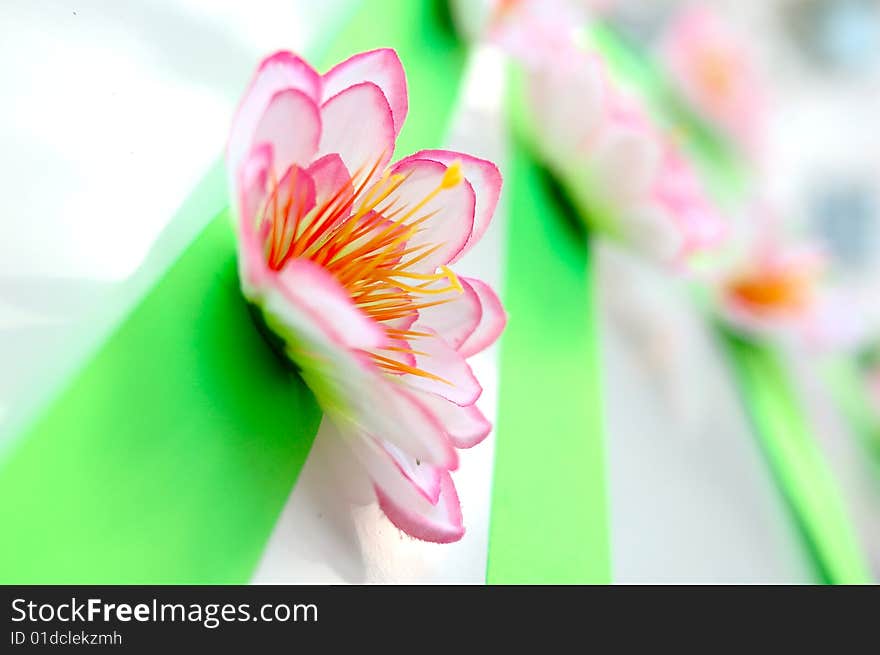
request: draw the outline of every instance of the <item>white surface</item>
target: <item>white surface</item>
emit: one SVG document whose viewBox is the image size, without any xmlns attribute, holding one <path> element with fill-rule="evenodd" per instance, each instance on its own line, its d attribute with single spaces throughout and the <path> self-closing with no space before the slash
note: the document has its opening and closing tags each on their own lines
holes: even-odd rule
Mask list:
<svg viewBox="0 0 880 655">
<path fill-rule="evenodd" d="M 752 433 L 722 353 L 675 282 L 612 248 L 600 248 L 599 269 L 602 323 L 601 330 L 609 468 L 613 578 L 617 583 L 806 583 L 815 581 L 811 564 Z"/>
</svg>

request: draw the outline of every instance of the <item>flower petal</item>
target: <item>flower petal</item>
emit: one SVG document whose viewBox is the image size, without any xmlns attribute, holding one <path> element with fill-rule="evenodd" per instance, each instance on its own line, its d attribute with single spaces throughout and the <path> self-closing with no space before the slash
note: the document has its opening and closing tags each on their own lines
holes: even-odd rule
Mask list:
<svg viewBox="0 0 880 655">
<path fill-rule="evenodd" d="M 320 155 L 337 153 L 354 179 L 360 181 L 375 166 L 380 172 L 390 160 L 393 153 L 395 138 L 393 117 L 387 100 L 379 87 L 370 82 L 364 82 L 347 88 L 325 102 L 321 107 L 322 132 L 319 151 Z"/>
<path fill-rule="evenodd" d="M 528 98 L 535 123 L 539 127 L 541 139 L 536 145 L 551 159 L 566 160 L 576 149 L 587 146 L 602 123 L 606 98 L 605 78 L 607 74 L 599 56 L 577 51 L 567 58 L 561 58 L 554 52 L 554 63 L 542 65 L 528 76 Z"/>
<path fill-rule="evenodd" d="M 419 323 L 429 327 L 454 349 L 459 350 L 462 345 L 479 325 L 482 315 L 480 299 L 473 287 L 466 280 L 459 278 L 463 291 L 461 293 L 456 290 L 437 296 L 437 301 L 446 300 L 447 302 L 418 310 Z M 445 279 L 439 284 L 445 284 Z"/>
<path fill-rule="evenodd" d="M 482 390 L 464 357 L 439 337 L 434 335 L 428 337 L 419 337 L 411 341 L 413 348 L 416 352 L 416 366 L 428 376 L 422 376 L 410 373 L 398 377 L 411 388 L 436 394 L 461 406 L 468 406 L 476 402 Z M 419 332 L 431 332 L 430 328 L 417 322 L 413 329 Z"/>
<path fill-rule="evenodd" d="M 288 301 L 312 317 L 333 340 L 342 346 L 349 348 L 366 349 L 380 347 L 386 340 L 384 330 L 357 308 L 343 288 L 326 270 L 308 260 L 294 259 L 278 274 L 278 287 Z"/>
<path fill-rule="evenodd" d="M 421 540 L 436 543 L 450 543 L 460 540 L 464 534 L 463 520 L 460 503 L 453 481 L 448 472 L 442 471 L 440 475 L 440 491 L 437 503 L 424 512 L 415 511 L 399 501 L 392 493 L 376 484 L 376 492 L 380 507 L 391 522 L 400 529 L 411 536 Z"/>
<path fill-rule="evenodd" d="M 307 170 L 315 183 L 317 206 L 321 207 L 328 203 L 332 202 L 334 207 L 339 207 L 347 203 L 354 193 L 354 189 L 349 171 L 338 154 L 333 153 L 324 156 L 312 163 Z"/>
<path fill-rule="evenodd" d="M 405 208 L 404 212 L 411 215 L 406 222 L 411 223 L 424 219 L 418 226 L 419 230 L 407 243 L 407 249 L 423 246 L 422 254 L 431 250 L 429 255 L 423 257 L 411 267 L 412 271 L 433 273 L 437 267 L 448 263 L 460 253 L 473 231 L 475 203 L 474 190 L 465 178 L 453 187 L 440 189 L 447 167 L 439 162 L 423 159 L 406 159 L 394 165 L 392 173 L 405 175 L 406 179 L 390 197 L 395 208 Z M 420 252 L 412 257 L 421 257 Z"/>
<path fill-rule="evenodd" d="M 329 402 L 321 403 L 325 410 L 339 426 L 357 430 L 383 442 L 388 442 L 421 461 L 451 470 L 458 468 L 458 455 L 448 439 L 441 423 L 410 390 L 395 381 L 399 378 L 388 376 L 367 360 L 360 361 L 351 353 L 331 352 L 322 355 L 328 365 L 320 371 L 321 379 L 312 381 L 315 385 L 330 384 Z"/>
<path fill-rule="evenodd" d="M 235 114 L 227 147 L 227 160 L 230 176 L 235 179 L 238 167 L 256 143 L 253 138 L 255 130 L 272 98 L 281 91 L 292 89 L 300 91 L 314 102 L 318 103 L 320 87 L 320 77 L 307 62 L 289 52 L 282 51 L 274 54 L 263 60 L 253 78 Z"/>
<path fill-rule="evenodd" d="M 390 107 L 393 119 L 395 135 L 399 133 L 408 112 L 408 99 L 405 73 L 399 58 L 393 49 L 384 48 L 357 54 L 335 66 L 323 76 L 323 101 L 348 88 L 362 82 L 371 82 L 381 89 Z"/>
<path fill-rule="evenodd" d="M 653 187 L 652 200 L 667 212 L 681 233 L 681 257 L 686 258 L 695 252 L 711 249 L 720 243 L 727 235 L 727 224 L 706 194 L 702 184 L 693 168 L 682 155 L 669 145 L 664 156 L 662 165 Z"/>
<path fill-rule="evenodd" d="M 236 177 L 237 181 L 233 193 L 238 215 L 238 256 L 239 274 L 245 296 L 251 298 L 264 283 L 268 273 L 263 246 L 266 230 L 259 231 L 256 223 L 258 210 L 265 198 L 272 158 L 272 147 L 269 143 L 256 147 L 240 169 Z"/>
<path fill-rule="evenodd" d="M 380 444 L 392 459 L 400 472 L 431 504 L 437 504 L 440 491 L 440 475 L 441 469 L 426 462 L 422 462 L 417 458 L 410 455 L 393 444 L 387 441 Z"/>
<path fill-rule="evenodd" d="M 648 133 L 634 129 L 613 127 L 606 129 L 596 143 L 592 164 L 595 188 L 613 203 L 620 205 L 644 196 L 648 193 L 659 169 L 662 151 L 659 142 Z"/>
<path fill-rule="evenodd" d="M 416 159 L 425 159 L 435 161 L 448 166 L 457 161 L 461 164 L 465 179 L 470 183 L 475 195 L 475 206 L 472 232 L 463 249 L 452 261 L 458 258 L 478 241 L 487 229 L 496 209 L 502 186 L 502 176 L 496 165 L 490 161 L 462 153 L 445 150 L 423 150 L 399 162 L 398 166 L 406 161 Z"/>
<path fill-rule="evenodd" d="M 448 471 L 434 467 L 425 477 L 431 479 L 433 503 L 425 495 L 401 469 L 381 444 L 365 435 L 350 439 L 350 446 L 372 479 L 379 506 L 393 524 L 409 535 L 422 540 L 438 543 L 448 543 L 460 539 L 464 533 L 460 503 L 453 483 Z"/>
<path fill-rule="evenodd" d="M 233 188 L 233 202 L 239 218 L 251 228 L 250 233 L 256 227 L 257 219 L 257 212 L 265 199 L 268 188 L 269 177 L 273 159 L 273 149 L 271 144 L 264 143 L 254 148 L 236 174 L 236 183 Z"/>
<path fill-rule="evenodd" d="M 285 341 L 289 357 L 299 366 L 302 377 L 315 394 L 326 415 L 344 432 L 358 431 L 389 442 L 422 461 L 452 470 L 458 467 L 457 455 L 438 420 L 410 391 L 380 370 L 363 350 L 352 349 L 385 339 L 385 331 L 355 310 L 339 285 L 321 268 L 305 260 L 293 260 L 276 278 L 277 284 L 268 286 L 264 291 L 261 304 L 268 326 Z"/>
<path fill-rule="evenodd" d="M 480 280 L 469 278 L 463 278 L 461 283 L 469 285 L 478 298 L 481 305 L 481 319 L 479 323 L 462 345 L 458 347 L 458 352 L 465 357 L 469 357 L 481 351 L 494 343 L 506 325 L 507 317 L 499 298 L 492 288 Z"/>
<path fill-rule="evenodd" d="M 462 407 L 436 395 L 418 392 L 418 398 L 438 419 L 443 426 L 450 441 L 456 448 L 463 449 L 471 448 L 484 440 L 491 431 L 492 426 L 476 405 Z"/>
<path fill-rule="evenodd" d="M 678 263 L 684 264 L 690 253 L 685 242 L 685 234 L 667 209 L 654 202 L 644 202 L 628 209 L 621 217 L 622 221 L 620 232 L 623 239 L 628 246 L 656 262 L 665 264 Z"/>
<path fill-rule="evenodd" d="M 252 144 L 271 143 L 273 146 L 276 171 L 285 171 L 292 165 L 307 166 L 312 159 L 317 149 L 321 132 L 321 121 L 317 105 L 303 92 L 293 89 L 286 89 L 273 96 L 255 128 Z"/>
<path fill-rule="evenodd" d="M 418 319 L 419 315 L 417 310 L 399 318 L 385 320 L 381 323 L 388 328 L 400 331 L 408 331 Z"/>
<path fill-rule="evenodd" d="M 391 443 L 420 460 L 453 471 L 458 467 L 458 455 L 446 438 L 442 424 L 412 392 L 383 374 L 369 389 L 362 389 L 361 415 L 358 420 L 365 431 L 375 437 Z"/>
</svg>

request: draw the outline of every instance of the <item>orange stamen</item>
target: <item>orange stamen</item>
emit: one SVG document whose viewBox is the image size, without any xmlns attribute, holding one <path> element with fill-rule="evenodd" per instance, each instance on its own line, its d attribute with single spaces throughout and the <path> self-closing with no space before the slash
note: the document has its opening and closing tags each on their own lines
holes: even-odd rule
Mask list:
<svg viewBox="0 0 880 655">
<path fill-rule="evenodd" d="M 457 187 L 463 179 L 462 165 L 458 161 L 448 167 L 438 184 L 417 202 L 406 205 L 397 193 L 410 174 L 393 174 L 387 170 L 380 173 L 381 156 L 369 168 L 365 166 L 314 208 L 305 207 L 306 196 L 299 187 L 301 180 L 298 169 L 291 171 L 285 183 L 288 196 L 283 203 L 279 200 L 280 185 L 273 175 L 270 181 L 271 191 L 262 211 L 262 219 L 270 224 L 264 232 L 266 261 L 272 270 L 280 270 L 293 258 L 305 258 L 324 268 L 344 287 L 357 307 L 373 320 L 380 323 L 413 316 L 417 311 L 449 302 L 464 290 L 457 276 L 444 265 L 436 272 L 420 272 L 415 267 L 443 247 L 443 243 L 425 243 L 409 246 L 409 242 L 439 210 L 424 211 L 426 206 L 447 190 Z M 369 355 L 382 370 L 400 374 L 405 373 L 449 384 L 447 380 L 420 368 L 371 351 Z M 386 346 L 383 350 L 427 357 L 427 353 L 406 347 L 406 340 L 434 336 L 430 333 L 385 327 L 388 339 L 404 342 L 402 346 Z"/>
</svg>

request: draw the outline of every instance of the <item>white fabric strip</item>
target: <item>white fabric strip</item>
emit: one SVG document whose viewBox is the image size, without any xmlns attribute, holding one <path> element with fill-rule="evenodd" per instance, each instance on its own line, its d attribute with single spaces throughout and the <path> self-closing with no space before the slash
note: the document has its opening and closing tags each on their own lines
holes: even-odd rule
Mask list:
<svg viewBox="0 0 880 655">
<path fill-rule="evenodd" d="M 609 467 L 613 578 L 618 583 L 815 583 L 815 574 L 791 516 L 764 460 L 736 389 L 732 370 L 682 285 L 612 247 L 599 248 L 600 317 Z"/>
</svg>

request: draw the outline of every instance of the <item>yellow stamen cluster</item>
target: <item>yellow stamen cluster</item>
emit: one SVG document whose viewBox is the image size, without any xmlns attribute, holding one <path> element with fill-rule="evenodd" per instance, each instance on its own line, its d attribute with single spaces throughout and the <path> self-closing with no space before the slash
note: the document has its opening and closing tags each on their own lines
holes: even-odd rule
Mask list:
<svg viewBox="0 0 880 655">
<path fill-rule="evenodd" d="M 305 207 L 305 193 L 297 182 L 298 169 L 294 168 L 282 183 L 272 182 L 272 189 L 262 211 L 262 221 L 269 224 L 265 247 L 266 261 L 271 269 L 280 270 L 292 259 L 306 258 L 323 267 L 344 287 L 357 307 L 372 319 L 384 326 L 389 339 L 406 343 L 430 334 L 394 327 L 394 321 L 412 316 L 419 310 L 454 300 L 453 292 L 463 293 L 460 281 L 449 268 L 441 265 L 435 273 L 412 270 L 444 244 L 408 245 L 412 238 L 438 211 L 425 211 L 425 207 L 440 194 L 459 185 L 463 179 L 462 165 L 458 161 L 448 167 L 436 187 L 415 204 L 403 205 L 397 192 L 408 178 L 405 174 L 378 173 L 378 161 L 368 170 L 360 171 L 321 203 L 310 209 Z M 392 355 L 400 353 L 423 355 L 427 353 L 391 345 L 389 357 L 375 352 L 368 353 L 379 367 L 391 373 L 408 373 L 439 380 L 437 376 L 400 361 Z M 280 203 L 279 197 L 282 190 L 286 191 L 286 202 Z M 438 286 L 444 279 L 448 284 Z"/>
<path fill-rule="evenodd" d="M 768 313 L 795 312 L 804 308 L 812 301 L 815 276 L 798 271 L 778 270 L 776 271 L 763 271 L 741 276 L 730 285 L 729 291 L 733 297 L 760 312 Z"/>
</svg>

